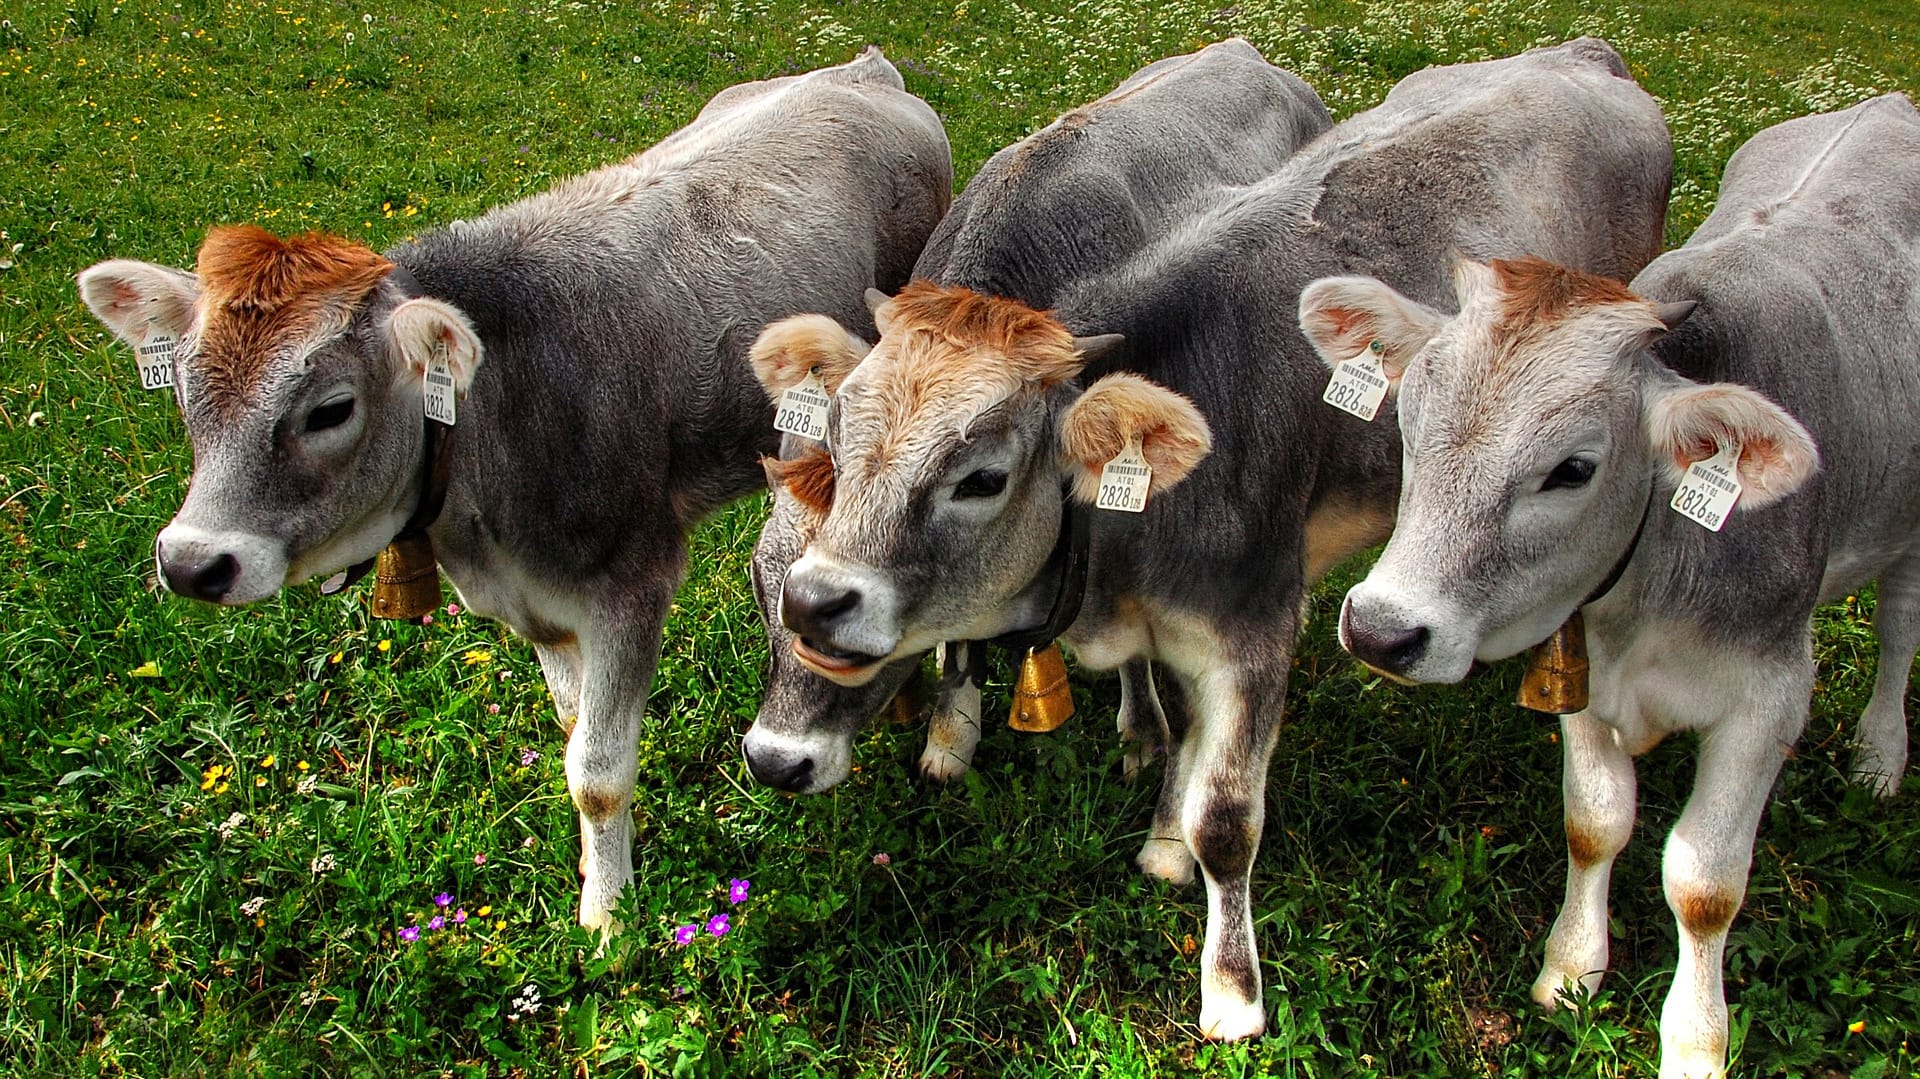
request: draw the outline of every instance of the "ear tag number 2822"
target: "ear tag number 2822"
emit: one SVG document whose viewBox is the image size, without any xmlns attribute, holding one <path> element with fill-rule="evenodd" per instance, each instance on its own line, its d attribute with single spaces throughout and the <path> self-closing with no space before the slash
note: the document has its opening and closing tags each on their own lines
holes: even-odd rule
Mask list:
<svg viewBox="0 0 1920 1079">
<path fill-rule="evenodd" d="M 167 334 L 156 334 L 147 338 L 136 350 L 138 369 L 143 390 L 169 389 L 174 386 L 174 357 L 177 338 Z"/>
<path fill-rule="evenodd" d="M 1721 530 L 1743 489 L 1737 477 L 1737 466 L 1742 447 L 1735 445 L 1721 445 L 1713 457 L 1692 463 L 1678 486 L 1670 503 L 1671 508 L 1685 517 L 1716 533 Z"/>
<path fill-rule="evenodd" d="M 428 363 L 423 382 L 425 417 L 450 427 L 455 425 L 456 415 L 456 400 L 455 383 L 448 361 L 444 344 L 437 343 L 432 357 Z"/>
<path fill-rule="evenodd" d="M 1096 508 L 1136 513 L 1144 511 L 1151 482 L 1152 468 L 1144 458 L 1139 437 L 1130 439 L 1120 453 L 1105 464 L 1100 477 Z"/>
<path fill-rule="evenodd" d="M 827 433 L 827 418 L 831 397 L 815 368 L 800 382 L 784 391 L 777 407 L 774 426 L 776 430 L 823 442 Z"/>
<path fill-rule="evenodd" d="M 1372 340 L 1365 350 L 1337 365 L 1323 395 L 1323 401 L 1364 421 L 1372 421 L 1386 395 L 1388 383 L 1381 361 L 1385 346 L 1378 340 Z"/>
</svg>

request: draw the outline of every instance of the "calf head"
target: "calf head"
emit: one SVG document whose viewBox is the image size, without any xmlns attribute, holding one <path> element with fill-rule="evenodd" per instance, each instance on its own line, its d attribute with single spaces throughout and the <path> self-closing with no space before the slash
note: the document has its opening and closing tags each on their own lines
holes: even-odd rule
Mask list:
<svg viewBox="0 0 1920 1079">
<path fill-rule="evenodd" d="M 780 621 L 780 598 L 791 566 L 816 535 L 834 496 L 834 466 L 823 445 L 788 433 L 779 460 L 764 461 L 773 505 L 752 554 L 752 584 L 768 633 L 769 667 L 760 709 L 743 742 L 743 755 L 757 782 L 798 793 L 816 793 L 840 783 L 850 773 L 853 737 L 913 675 L 920 664 L 918 655 L 889 664 L 863 686 L 842 686 L 822 679 L 803 665 L 794 648 L 798 638 Z M 837 384 L 868 351 L 867 344 L 822 315 L 790 318 L 761 336 L 750 355 L 758 371 L 771 383 L 786 383 L 780 369 L 818 370 Z"/>
<path fill-rule="evenodd" d="M 1091 356 L 1121 344 L 1116 336 L 1077 339 L 1051 316 L 1011 301 L 917 281 L 893 299 L 869 293 L 881 339 L 857 364 L 819 362 L 820 351 L 795 344 L 761 349 L 757 373 L 776 395 L 814 369 L 837 392 L 827 428 L 833 492 L 810 539 L 786 576 L 777 607 L 778 621 L 793 634 L 792 652 L 807 668 L 843 686 L 864 686 L 944 640 L 978 640 L 1041 623 L 1051 602 L 1044 579 L 1068 496 L 1092 500 L 1103 464 L 1136 439 L 1154 470 L 1154 493 L 1162 493 L 1185 477 L 1210 448 L 1206 422 L 1185 398 L 1132 375 L 1111 374 L 1082 391 L 1074 380 Z M 761 345 L 792 336 L 789 322 L 770 327 Z"/>
<path fill-rule="evenodd" d="M 1693 303 L 1654 304 L 1616 282 L 1532 259 L 1458 264 L 1454 276 L 1461 312 L 1449 318 L 1367 278 L 1329 278 L 1311 284 L 1300 297 L 1301 326 L 1330 365 L 1365 353 L 1378 340 L 1386 375 L 1397 393 L 1403 444 L 1403 484 L 1395 533 L 1370 575 L 1347 594 L 1339 634 L 1347 649 L 1382 674 L 1413 682 L 1458 682 L 1475 659 L 1494 660 L 1515 654 L 1549 636 L 1607 577 L 1634 544 L 1646 514 L 1668 512 L 1663 504 L 1689 465 L 1737 444 L 1742 510 L 1765 505 L 1795 490 L 1818 464 L 1814 444 L 1798 422 L 1759 394 L 1736 384 L 1693 384 L 1659 363 L 1647 347 L 1692 313 Z"/>
<path fill-rule="evenodd" d="M 443 355 L 463 393 L 481 359 L 480 341 L 461 312 L 433 299 L 408 299 L 390 280 L 394 265 L 366 247 L 320 233 L 282 239 L 251 225 L 211 229 L 199 252 L 196 274 L 127 259 L 102 262 L 77 279 L 84 302 L 116 335 L 136 348 L 162 335 L 175 339 L 175 388 L 195 457 L 189 493 L 177 516 L 159 535 L 154 552 L 161 579 L 175 592 L 210 602 L 242 604 L 272 596 L 281 586 L 370 559 L 402 528 L 418 496 L 422 446 L 422 379 L 430 358 Z"/>
</svg>

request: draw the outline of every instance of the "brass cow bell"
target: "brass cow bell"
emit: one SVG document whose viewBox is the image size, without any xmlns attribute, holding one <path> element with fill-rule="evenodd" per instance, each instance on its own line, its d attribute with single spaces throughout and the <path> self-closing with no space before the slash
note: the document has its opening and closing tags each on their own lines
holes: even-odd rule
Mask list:
<svg viewBox="0 0 1920 1079">
<path fill-rule="evenodd" d="M 422 533 L 411 537 L 397 539 L 379 553 L 376 563 L 372 613 L 377 619 L 410 620 L 432 612 L 440 604 L 441 592 L 437 564 L 430 539 Z"/>
<path fill-rule="evenodd" d="M 1517 703 L 1529 709 L 1549 714 L 1562 715 L 1584 711 L 1589 705 L 1588 662 L 1582 617 L 1577 609 L 1555 633 L 1529 652 L 1529 664 L 1518 691 Z"/>
<path fill-rule="evenodd" d="M 1008 722 L 1013 729 L 1025 732 L 1047 732 L 1059 729 L 1075 712 L 1063 656 L 1058 642 L 1052 642 L 1041 648 L 1030 649 L 1025 653 L 1012 694 L 1012 707 Z"/>
</svg>

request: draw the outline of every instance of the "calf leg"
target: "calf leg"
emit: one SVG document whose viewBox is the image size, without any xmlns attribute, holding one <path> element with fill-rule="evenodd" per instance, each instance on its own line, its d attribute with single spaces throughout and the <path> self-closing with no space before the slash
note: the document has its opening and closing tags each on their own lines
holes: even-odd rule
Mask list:
<svg viewBox="0 0 1920 1079">
<path fill-rule="evenodd" d="M 926 744 L 919 762 L 921 776 L 936 782 L 945 783 L 958 778 L 968 770 L 981 735 L 982 685 L 985 669 L 985 645 L 979 642 L 951 642 L 940 645 L 940 677 L 938 698 L 930 719 Z"/>
<path fill-rule="evenodd" d="M 1174 747 L 1163 775 L 1162 786 L 1147 837 L 1135 859 L 1143 873 L 1183 887 L 1194 879 L 1195 860 L 1184 836 L 1182 825 L 1188 781 L 1195 769 L 1197 752 L 1191 737 Z"/>
<path fill-rule="evenodd" d="M 1881 648 L 1874 690 L 1859 723 L 1859 744 L 1852 767 L 1852 780 L 1872 787 L 1881 797 L 1897 793 L 1907 765 L 1908 732 L 1904 706 L 1912 664 L 1920 644 L 1920 558 L 1908 558 L 1880 577 L 1874 629 Z"/>
<path fill-rule="evenodd" d="M 1264 1031 L 1265 1017 L 1250 898 L 1250 875 L 1263 829 L 1267 772 L 1284 700 L 1285 674 L 1265 676 L 1222 668 L 1188 681 L 1192 726 L 1182 741 L 1182 757 L 1192 750 L 1181 814 L 1182 833 L 1202 872 L 1209 900 L 1206 939 L 1201 958 L 1202 1003 L 1199 1025 L 1204 1036 L 1222 1041 L 1251 1037 Z"/>
<path fill-rule="evenodd" d="M 1532 988 L 1533 999 L 1549 1010 L 1563 1003 L 1562 991 L 1581 984 L 1590 993 L 1597 990 L 1606 969 L 1609 955 L 1607 908 L 1612 864 L 1630 839 L 1636 815 L 1636 780 L 1632 758 L 1617 742 L 1612 728 L 1583 712 L 1562 717 L 1564 821 L 1569 858 L 1564 903 L 1548 937 L 1543 967 Z"/>
<path fill-rule="evenodd" d="M 577 639 L 550 645 L 534 644 L 534 650 L 541 665 L 545 681 L 555 706 L 556 715 L 562 730 L 570 735 L 578 713 L 580 690 L 581 657 Z"/>
<path fill-rule="evenodd" d="M 578 719 L 569 738 L 565 761 L 569 792 L 579 814 L 582 837 L 582 888 L 578 920 L 586 927 L 612 930 L 611 912 L 632 877 L 632 805 L 637 769 L 637 740 L 648 691 L 658 660 L 661 634 L 671 593 L 671 581 L 648 602 L 637 602 L 616 611 L 596 612 L 592 626 L 579 638 L 582 658 Z"/>
<path fill-rule="evenodd" d="M 1744 898 L 1758 824 L 1785 753 L 1804 725 L 1812 674 L 1810 652 L 1804 670 L 1772 705 L 1737 714 L 1702 733 L 1695 787 L 1666 845 L 1663 858 L 1664 892 L 1678 924 L 1679 952 L 1673 983 L 1662 1009 L 1660 1079 L 1719 1079 L 1726 1074 L 1727 1016 L 1722 979 L 1722 963 L 1727 931 Z"/>
<path fill-rule="evenodd" d="M 1121 700 L 1117 717 L 1118 730 L 1127 746 L 1123 767 L 1126 780 L 1133 781 L 1147 761 L 1167 752 L 1172 740 L 1168 721 L 1155 688 L 1151 663 L 1146 660 L 1131 660 L 1120 667 Z"/>
</svg>

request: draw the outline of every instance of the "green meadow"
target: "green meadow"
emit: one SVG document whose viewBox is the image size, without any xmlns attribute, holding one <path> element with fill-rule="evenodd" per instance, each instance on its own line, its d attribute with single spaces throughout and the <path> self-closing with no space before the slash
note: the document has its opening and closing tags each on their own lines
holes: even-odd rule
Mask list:
<svg viewBox="0 0 1920 1079">
<path fill-rule="evenodd" d="M 1081 680 L 1078 718 L 1051 736 L 990 729 L 964 782 L 933 790 L 911 779 L 920 726 L 876 726 L 857 746 L 857 774 L 831 793 L 801 800 L 754 787 L 738 756 L 766 660 L 746 567 L 765 499 L 747 500 L 706 525 L 672 617 L 642 739 L 631 928 L 603 955 L 574 923 L 576 841 L 558 727 L 530 649 L 492 623 L 443 608 L 428 626 L 371 621 L 364 587 L 324 598 L 309 584 L 247 610 L 207 609 L 155 588 L 151 542 L 181 500 L 192 461 L 171 395 L 141 391 L 132 360 L 80 307 L 73 274 L 115 255 L 188 266 L 208 224 L 252 220 L 282 232 L 322 228 L 382 247 L 650 146 L 729 84 L 841 61 L 877 42 L 945 119 L 963 181 L 989 155 L 1153 59 L 1238 33 L 1315 86 L 1338 117 L 1370 106 L 1406 73 L 1596 32 L 1612 41 L 1666 110 L 1677 152 L 1669 241 L 1680 243 L 1710 208 L 1727 154 L 1762 126 L 1896 89 L 1920 93 L 1920 11 L 1907 0 L 1680 0 L 1655 6 L 1614 0 L 940 0 L 803 6 L 786 0 L 472 3 L 12 0 L 0 7 L 0 828 L 0 1075 L 922 1075 L 1651 1076 L 1676 934 L 1659 887 L 1659 847 L 1691 783 L 1691 742 L 1676 738 L 1641 762 L 1642 827 L 1614 874 L 1613 974 L 1577 1013 L 1536 1014 L 1526 997 L 1564 874 L 1555 726 L 1511 704 L 1519 669 L 1506 664 L 1466 687 L 1412 691 L 1380 683 L 1343 657 L 1331 629 L 1350 566 L 1317 592 L 1270 789 L 1266 836 L 1253 880 L 1270 1036 L 1226 1047 L 1196 1040 L 1204 897 L 1134 871 L 1159 776 L 1123 781 L 1113 680 Z M 1875 670 L 1870 591 L 1820 614 L 1812 720 L 1766 816 L 1726 965 L 1737 1075 L 1876 1078 L 1920 1075 L 1920 779 L 1885 803 L 1844 784 L 1849 744 Z M 672 932 L 724 912 L 732 931 L 679 946 Z"/>
</svg>

